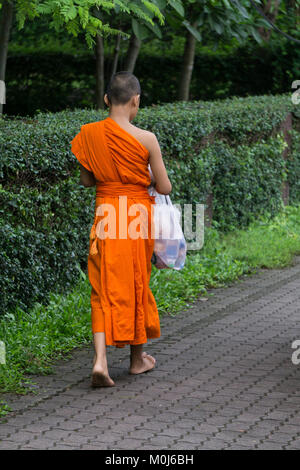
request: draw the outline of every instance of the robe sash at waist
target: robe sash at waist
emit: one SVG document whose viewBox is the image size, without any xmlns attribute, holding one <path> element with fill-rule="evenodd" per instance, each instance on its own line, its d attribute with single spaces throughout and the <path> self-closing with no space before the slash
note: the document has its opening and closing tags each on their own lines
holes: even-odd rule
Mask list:
<svg viewBox="0 0 300 470">
<path fill-rule="evenodd" d="M 130 198 L 131 197 L 151 200 L 153 201 L 153 197 L 149 195 L 147 187 L 139 184 L 134 184 L 118 182 L 107 182 L 103 183 L 97 183 L 96 188 L 96 198 L 101 197 L 117 197 L 121 195 L 125 195 Z"/>
</svg>

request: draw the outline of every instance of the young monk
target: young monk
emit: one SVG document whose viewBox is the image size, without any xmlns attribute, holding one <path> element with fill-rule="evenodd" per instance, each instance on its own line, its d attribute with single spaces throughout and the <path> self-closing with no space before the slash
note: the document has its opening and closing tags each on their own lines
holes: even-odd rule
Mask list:
<svg viewBox="0 0 300 470">
<path fill-rule="evenodd" d="M 148 166 L 150 164 L 157 191 L 162 194 L 170 194 L 172 187 L 162 157 L 158 141 L 154 133 L 139 128 L 131 124 L 139 109 L 141 90 L 139 81 L 133 74 L 123 71 L 113 75 L 108 85 L 104 100 L 109 109 L 109 115 L 106 119 L 84 125 L 72 141 L 72 151 L 80 163 L 80 183 L 86 187 L 96 186 L 95 218 L 90 235 L 90 250 L 88 258 L 88 274 L 91 286 L 91 318 L 95 352 L 91 385 L 95 387 L 106 387 L 115 385 L 109 374 L 106 353 L 106 345 L 120 347 L 130 344 L 130 374 L 140 374 L 155 368 L 155 358 L 143 351 L 143 346 L 150 338 L 158 338 L 160 334 L 159 315 L 154 297 L 149 287 L 154 240 L 151 236 L 151 208 L 155 202 L 154 196 L 149 196 L 147 189 L 151 182 Z M 144 209 L 140 211 L 140 235 L 136 237 L 129 237 L 128 226 L 139 214 L 136 204 L 142 204 Z M 106 230 L 103 226 L 111 222 L 109 235 L 103 235 Z M 115 215 L 115 222 L 108 216 L 108 212 Z M 124 220 L 124 207 L 127 214 Z"/>
</svg>

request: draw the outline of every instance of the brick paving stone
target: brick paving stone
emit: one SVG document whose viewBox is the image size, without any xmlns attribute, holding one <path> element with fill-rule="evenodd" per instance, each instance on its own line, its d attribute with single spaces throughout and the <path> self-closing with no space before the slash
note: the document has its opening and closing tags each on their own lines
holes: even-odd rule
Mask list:
<svg viewBox="0 0 300 470">
<path fill-rule="evenodd" d="M 116 432 L 119 434 L 126 434 L 131 431 L 136 427 L 133 423 L 126 423 L 122 422 L 114 423 L 113 425 L 109 426 L 99 426 L 99 422 L 98 424 L 97 422 L 93 423 L 93 427 L 98 428 L 98 432 L 108 432 L 106 431 L 112 432 Z"/>
<path fill-rule="evenodd" d="M 241 433 L 229 430 L 226 430 L 218 432 L 213 436 L 217 439 L 224 440 L 224 442 L 226 442 L 230 443 L 238 439 L 241 434 Z"/>
<path fill-rule="evenodd" d="M 64 406 L 66 407 L 60 407 L 55 409 L 55 411 L 56 415 L 60 416 L 62 419 L 70 417 L 71 418 L 75 416 L 77 412 L 77 410 L 69 406 Z"/>
<path fill-rule="evenodd" d="M 45 431 L 49 431 L 51 427 L 49 424 L 38 421 L 39 422 L 35 422 L 32 424 L 26 425 L 24 428 L 25 431 L 31 432 L 35 434 L 36 435 L 40 434 Z"/>
<path fill-rule="evenodd" d="M 7 440 L 4 442 L 5 441 L 0 442 L 0 450 L 14 450 L 18 449 L 18 444 L 16 442 L 12 442 Z"/>
<path fill-rule="evenodd" d="M 26 424 L 30 424 L 33 420 L 34 419 L 30 416 L 27 416 L 21 415 L 19 416 L 10 418 L 9 420 L 6 424 L 10 426 L 13 426 L 15 430 L 16 430 L 23 427 Z M 1 426 L 2 428 L 2 423 Z"/>
<path fill-rule="evenodd" d="M 190 433 L 186 433 L 183 437 L 178 440 L 182 441 L 187 442 L 191 444 L 197 445 L 204 442 L 206 440 L 207 436 L 204 434 L 196 433 L 192 432 Z"/>
<path fill-rule="evenodd" d="M 276 443 L 278 442 L 280 444 L 285 444 L 288 442 L 287 435 L 286 433 L 282 433 L 279 431 L 280 432 L 275 432 L 268 435 L 268 439 L 266 440 Z M 292 437 L 292 436 L 289 436 L 291 441 Z"/>
<path fill-rule="evenodd" d="M 24 447 L 23 445 L 21 449 L 18 450 L 38 450 L 36 449 L 35 448 L 30 446 L 31 445 L 24 445 Z M 70 446 L 69 449 L 70 451 Z"/>
<path fill-rule="evenodd" d="M 104 444 L 102 443 L 107 443 L 107 444 L 121 441 L 123 436 L 120 434 L 110 432 L 108 433 L 103 433 L 98 435 L 98 436 L 90 438 L 92 439 L 90 440 L 94 443 L 98 442 Z"/>
<path fill-rule="evenodd" d="M 126 416 L 123 421 L 125 423 L 134 424 L 138 425 L 148 420 L 144 417 L 146 416 L 132 415 L 130 416 Z"/>
<path fill-rule="evenodd" d="M 166 427 L 162 429 L 160 430 L 162 431 L 158 431 L 159 434 L 164 433 L 162 434 L 169 437 L 173 437 L 179 439 L 180 439 L 184 436 L 185 436 L 188 431 L 185 429 L 173 427 Z"/>
<path fill-rule="evenodd" d="M 131 439 L 136 438 L 139 440 L 144 439 L 149 439 L 156 436 L 156 433 L 153 432 L 149 430 L 144 429 L 140 429 L 138 430 L 134 430 L 130 432 L 130 437 Z"/>
<path fill-rule="evenodd" d="M 83 436 L 76 433 L 72 433 L 72 434 L 67 436 L 62 439 L 56 441 L 56 443 L 63 444 L 69 444 L 77 448 L 79 448 L 80 445 L 83 444 L 89 443 L 90 440 L 91 439 L 86 436 Z"/>
<path fill-rule="evenodd" d="M 267 440 L 262 443 L 259 443 L 256 447 L 257 449 L 262 450 L 283 450 L 284 447 L 281 446 L 281 444 L 273 442 L 274 441 L 267 441 Z"/>
<path fill-rule="evenodd" d="M 144 425 L 142 426 L 136 426 L 136 430 L 143 429 L 152 431 L 156 431 L 158 433 L 162 432 L 163 430 L 164 429 L 168 427 L 169 426 L 164 425 L 164 423 L 150 421 L 142 423 Z M 169 422 L 168 425 L 170 424 Z"/>
<path fill-rule="evenodd" d="M 206 441 L 201 444 L 201 447 L 199 444 L 199 448 L 206 450 L 224 450 L 228 445 L 225 441 L 216 439 L 212 437 L 211 439 Z"/>
<path fill-rule="evenodd" d="M 78 422 L 82 423 L 83 424 L 94 423 L 92 422 L 96 419 L 95 415 L 93 416 L 92 414 L 86 415 L 82 413 L 79 413 L 75 415 L 74 418 Z"/>
<path fill-rule="evenodd" d="M 178 421 L 180 420 L 176 417 L 175 418 L 173 413 L 159 413 L 155 418 L 156 421 L 160 422 L 169 423 L 173 423 L 175 420 Z"/>
<path fill-rule="evenodd" d="M 300 416 L 295 416 L 288 419 L 288 424 L 294 425 L 298 425 L 299 427 L 300 423 Z"/>
<path fill-rule="evenodd" d="M 250 447 L 248 448 L 254 448 L 255 446 L 255 445 L 259 444 L 259 438 L 251 437 L 252 436 L 246 437 L 248 436 L 243 436 L 235 439 L 235 442 L 240 445 L 246 445 Z"/>
<path fill-rule="evenodd" d="M 197 446 L 196 448 L 194 444 L 191 444 L 187 442 L 180 441 L 172 445 L 171 450 L 197 450 Z"/>
<path fill-rule="evenodd" d="M 223 450 L 249 450 L 247 446 L 244 446 L 239 444 L 239 445 L 235 443 L 234 444 L 233 442 L 232 447 L 227 447 Z"/>
<path fill-rule="evenodd" d="M 162 449 L 162 447 L 158 445 L 158 446 L 147 444 L 149 443 L 143 443 L 141 447 L 141 450 L 152 450 L 157 451 Z"/>
<path fill-rule="evenodd" d="M 76 431 L 76 434 L 84 436 L 92 437 L 96 437 L 100 436 L 105 432 L 111 432 L 110 430 L 106 429 L 101 429 L 95 426 L 91 425 L 92 426 L 88 425 L 87 426 Z"/>
<path fill-rule="evenodd" d="M 52 427 L 55 427 L 59 425 L 59 423 L 64 422 L 64 417 L 52 415 L 48 415 L 44 416 L 40 416 L 42 417 L 40 418 L 41 422 Z"/>
<path fill-rule="evenodd" d="M 58 429 L 63 430 L 74 430 L 74 431 L 82 429 L 83 425 L 83 423 L 72 420 L 68 420 L 66 421 L 61 421 L 58 426 Z"/>
<path fill-rule="evenodd" d="M 174 428 L 181 430 L 183 431 L 181 432 L 186 432 L 190 430 L 196 430 L 198 426 L 199 422 L 200 421 L 194 421 L 191 419 L 185 419 L 181 420 L 177 420 L 175 424 L 174 422 Z"/>
<path fill-rule="evenodd" d="M 55 445 L 48 450 L 71 450 L 73 449 L 73 445 L 62 444 L 59 444 Z"/>
<path fill-rule="evenodd" d="M 21 430 L 21 431 L 16 432 L 13 434 L 11 434 L 9 440 L 14 442 L 19 443 L 27 442 L 34 438 L 33 434 L 30 432 L 25 431 Z"/>
<path fill-rule="evenodd" d="M 253 427 L 248 429 L 249 430 L 245 430 L 245 433 L 248 437 L 259 438 L 259 439 L 264 438 L 268 435 L 269 432 L 267 428 L 264 427 L 254 426 Z"/>
<path fill-rule="evenodd" d="M 123 440 L 118 442 L 117 447 L 120 450 L 141 450 L 142 448 L 143 440 L 140 440 L 132 438 L 126 438 Z"/>
<path fill-rule="evenodd" d="M 164 446 L 172 446 L 172 444 L 174 444 L 176 440 L 176 438 L 167 436 L 162 434 L 161 435 L 157 435 L 157 436 L 147 440 L 149 444 L 160 445 L 158 446 L 163 446 L 163 448 L 167 448 Z"/>
<path fill-rule="evenodd" d="M 13 425 L 1 424 L 0 427 L 0 442 L 2 438 L 15 432 L 15 427 Z"/>
<path fill-rule="evenodd" d="M 31 440 L 28 444 L 31 447 L 38 450 L 46 450 L 54 446 L 54 442 L 52 439 L 48 439 L 43 437 L 39 437 L 39 438 Z"/>
<path fill-rule="evenodd" d="M 220 416 L 210 416 L 206 421 L 206 423 L 211 425 L 218 426 L 223 426 L 227 424 L 230 421 L 228 417 Z"/>
<path fill-rule="evenodd" d="M 69 430 L 53 429 L 43 433 L 43 437 L 51 439 L 55 440 L 54 441 L 62 439 L 68 437 L 71 433 Z"/>
<path fill-rule="evenodd" d="M 298 337 L 295 327 L 298 321 L 300 298 L 298 285 L 300 273 L 300 255 L 289 268 L 271 270 L 258 269 L 256 274 L 241 277 L 241 281 L 224 288 L 212 289 L 207 302 L 197 301 L 176 317 L 164 316 L 161 321 L 162 338 L 148 342 L 147 351 L 157 357 L 157 367 L 151 373 L 138 376 L 128 376 L 128 349 L 108 348 L 109 365 L 117 386 L 112 389 L 91 389 L 90 384 L 90 373 L 93 355 L 93 344 L 75 349 L 67 361 L 56 361 L 54 376 L 34 376 L 36 394 L 21 396 L 9 394 L 0 398 L 6 400 L 13 411 L 0 421 L 0 449 L 74 449 L 146 449 L 155 451 L 161 449 L 298 449 L 300 432 L 299 395 L 300 379 L 297 368 L 291 364 L 291 344 Z"/>
<path fill-rule="evenodd" d="M 289 435 L 294 436 L 299 434 L 299 426 L 290 424 L 284 424 L 280 425 L 280 431 L 281 433 L 285 433 Z"/>
</svg>

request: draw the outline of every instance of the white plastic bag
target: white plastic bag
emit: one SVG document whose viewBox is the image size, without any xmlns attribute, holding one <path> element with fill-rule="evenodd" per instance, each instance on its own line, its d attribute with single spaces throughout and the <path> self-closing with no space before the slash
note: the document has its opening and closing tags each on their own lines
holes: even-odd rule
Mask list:
<svg viewBox="0 0 300 470">
<path fill-rule="evenodd" d="M 154 214 L 154 226 L 155 230 L 154 235 L 155 240 L 153 256 L 151 261 L 158 269 L 171 268 L 176 270 L 180 270 L 184 267 L 186 256 L 187 247 L 180 223 L 180 211 L 173 205 L 169 196 L 163 195 L 157 192 L 152 185 L 148 189 L 149 194 L 155 197 Z"/>
</svg>

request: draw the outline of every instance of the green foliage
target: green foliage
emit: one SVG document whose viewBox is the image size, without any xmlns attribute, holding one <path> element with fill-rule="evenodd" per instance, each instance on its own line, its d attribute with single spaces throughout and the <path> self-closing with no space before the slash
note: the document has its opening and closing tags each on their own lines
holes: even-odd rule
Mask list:
<svg viewBox="0 0 300 470">
<path fill-rule="evenodd" d="M 67 296 L 51 295 L 47 307 L 37 303 L 29 312 L 18 308 L 13 313 L 7 314 L 0 320 L 0 335 L 6 346 L 6 364 L 0 366 L 0 388 L 1 392 L 13 391 L 17 393 L 24 393 L 31 382 L 24 374 L 33 374 L 38 373 L 47 374 L 51 372 L 51 362 L 55 359 L 68 357 L 66 353 L 77 346 L 91 341 L 89 302 L 90 287 L 83 272 L 81 272 L 81 282 L 77 282 L 76 286 Z"/>
<path fill-rule="evenodd" d="M 82 0 L 79 2 L 75 0 L 49 0 L 39 1 L 15 0 L 15 6 L 17 23 L 19 29 L 23 29 L 26 19 L 32 19 L 44 15 L 48 18 L 50 27 L 58 31 L 63 26 L 70 35 L 77 36 L 80 32 L 84 31 L 87 44 L 90 49 L 95 43 L 94 38 L 98 33 L 106 37 L 115 34 L 120 34 L 125 37 L 129 37 L 129 34 L 114 28 L 102 21 L 103 15 L 108 14 L 109 21 L 117 13 L 121 12 L 125 14 L 129 17 L 133 15 L 147 23 L 153 25 L 153 17 L 157 17 L 160 24 L 164 24 L 164 17 L 156 3 L 146 0 L 135 0 L 129 1 L 117 0 L 113 1 L 103 0 Z"/>
<path fill-rule="evenodd" d="M 297 203 L 300 199 L 300 168 L 299 164 L 300 154 L 300 128 L 299 131 L 293 130 L 291 134 L 292 134 L 292 153 L 287 161 L 287 165 L 288 179 L 290 183 L 290 201 L 293 203 Z"/>
<path fill-rule="evenodd" d="M 70 108 L 94 107 L 96 101 L 95 94 L 95 60 L 93 54 L 84 45 L 84 37 L 80 36 L 78 42 L 61 32 L 53 38 L 49 35 L 43 34 L 43 28 L 36 25 L 35 35 L 29 31 L 23 36 L 18 36 L 14 31 L 8 59 L 6 78 L 7 94 L 10 98 L 5 107 L 5 112 L 10 115 L 33 115 L 36 110 L 58 111 Z M 203 47 L 198 49 L 196 53 L 190 91 L 190 100 L 212 100 L 234 96 L 243 96 L 273 94 L 292 92 L 291 83 L 297 78 L 300 67 L 300 49 L 295 48 L 292 43 L 273 43 L 264 47 L 249 45 L 243 47 L 214 51 Z M 179 72 L 182 61 L 183 47 L 182 37 L 172 42 L 153 41 L 143 44 L 133 73 L 139 78 L 142 87 L 141 106 L 177 101 Z M 107 83 L 112 65 L 114 41 L 105 41 L 105 83 Z M 123 40 L 121 45 L 118 69 L 123 71 L 128 42 Z M 31 46 L 36 43 L 34 52 Z"/>
<path fill-rule="evenodd" d="M 13 311 L 16 306 L 25 309 L 37 301 L 46 301 L 50 291 L 63 292 L 69 290 L 78 277 L 77 264 L 84 270 L 87 258 L 89 229 L 92 223 L 95 189 L 80 188 L 78 166 L 70 148 L 70 142 L 80 129 L 82 124 L 101 120 L 107 116 L 107 111 L 79 110 L 54 113 L 38 113 L 32 118 L 10 120 L 5 116 L 0 122 L 0 248 L 1 291 L 0 308 L 2 313 Z M 286 170 L 282 156 L 284 142 L 278 130 L 288 111 L 295 110 L 288 95 L 276 96 L 263 96 L 206 102 L 178 102 L 165 105 L 141 109 L 135 120 L 137 126 L 154 131 L 160 144 L 168 172 L 173 185 L 172 200 L 176 203 L 205 203 L 211 191 L 213 195 L 213 217 L 220 230 L 226 231 L 247 226 L 256 216 L 265 213 L 276 214 L 281 208 L 281 185 L 284 178 L 289 177 L 293 202 L 299 201 L 299 133 L 295 128 L 293 140 L 293 154 Z"/>
<path fill-rule="evenodd" d="M 276 216 L 272 217 L 271 213 L 267 213 L 263 216 L 257 216 L 255 221 L 250 224 L 247 230 L 235 230 L 224 237 L 223 246 L 229 258 L 237 259 L 242 262 L 246 262 L 249 266 L 253 266 L 265 268 L 277 268 L 290 265 L 293 259 L 294 254 L 300 254 L 300 208 L 299 201 L 297 206 L 287 206 L 281 209 Z"/>
<path fill-rule="evenodd" d="M 282 204 L 281 199 L 281 183 L 285 169 L 285 163 L 282 157 L 285 144 L 281 136 L 266 140 L 262 139 L 252 145 L 241 145 L 233 149 L 229 145 L 215 144 L 213 148 L 215 153 L 218 157 L 218 164 L 213 179 L 215 203 L 214 208 L 214 217 L 219 223 L 220 229 L 232 229 L 237 226 L 247 226 L 253 218 L 268 211 L 273 215 L 278 212 Z"/>
</svg>

